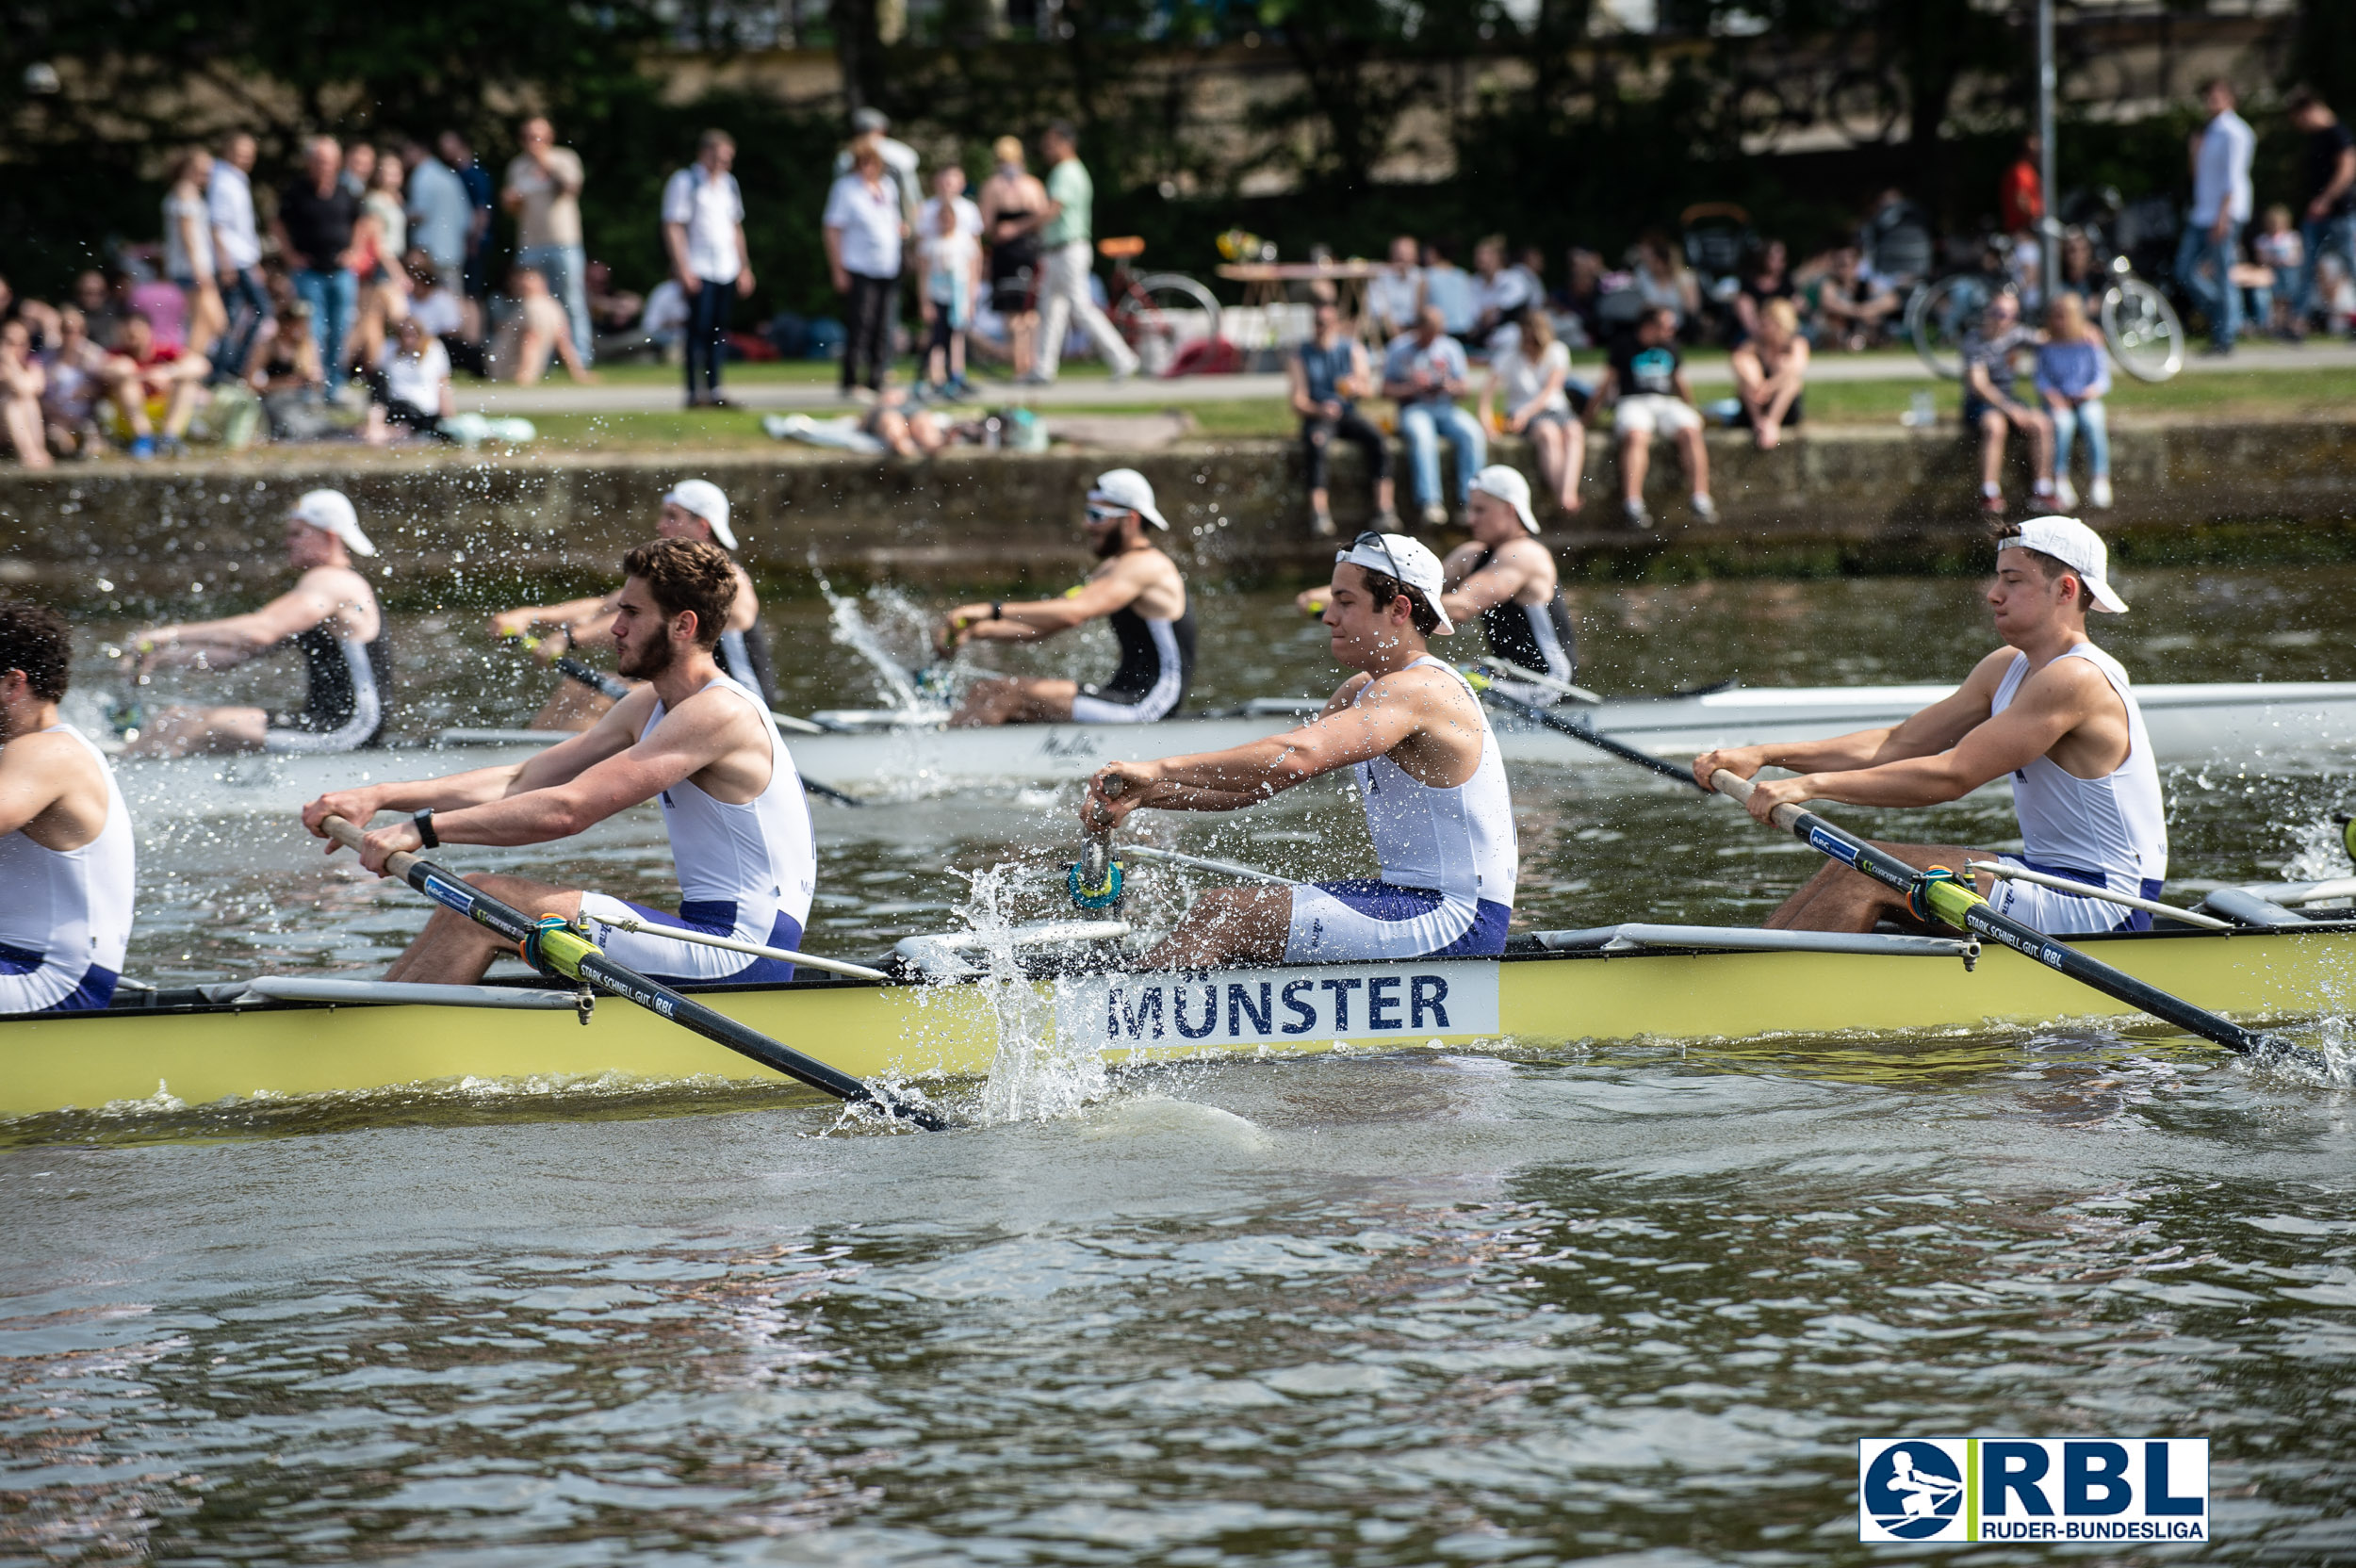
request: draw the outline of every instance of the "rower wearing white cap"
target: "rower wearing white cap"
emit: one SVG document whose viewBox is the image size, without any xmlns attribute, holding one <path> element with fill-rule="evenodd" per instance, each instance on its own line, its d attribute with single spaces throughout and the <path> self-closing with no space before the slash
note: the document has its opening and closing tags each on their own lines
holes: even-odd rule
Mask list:
<svg viewBox="0 0 2356 1568">
<path fill-rule="evenodd" d="M 1441 563 L 1428 547 L 1404 534 L 1367 532 L 1336 556 L 1324 620 L 1335 661 L 1354 673 L 1332 696 L 1318 719 L 1292 731 L 1218 753 L 1106 765 L 1091 778 L 1080 809 L 1085 829 L 1101 835 L 1137 808 L 1220 812 L 1254 805 L 1310 778 L 1351 768 L 1380 867 L 1375 879 L 1207 890 L 1145 962 L 1154 967 L 1193 971 L 1233 960 L 1330 962 L 1497 955 L 1504 947 L 1517 876 L 1517 848 L 1508 784 L 1485 710 L 1462 676 L 1428 651 L 1428 637 L 1455 630 L 1443 604 Z"/>
<path fill-rule="evenodd" d="M 2086 637 L 2087 612 L 2124 613 L 2129 607 L 2106 581 L 2106 549 L 2100 536 L 2077 519 L 2047 515 L 2027 520 L 1999 544 L 1995 580 L 1986 595 L 2005 645 L 1982 660 L 1958 691 L 1897 726 L 1816 742 L 1725 748 L 1697 757 L 1693 772 L 1705 785 L 1719 767 L 1749 778 L 1764 767 L 1789 768 L 1800 776 L 1761 782 L 1748 807 L 1763 822 L 1778 804 L 1825 800 L 1863 806 L 1922 807 L 1950 801 L 2009 773 L 2024 849 L 2000 858 L 2013 866 L 2131 896 L 2156 899 L 2166 874 L 2168 847 L 2162 786 L 2127 672 Z M 1926 927 L 1904 898 L 1849 868 L 1831 862 L 1770 918 L 1770 927 L 1865 932 L 1882 919 Z M 2052 888 L 1977 872 L 1976 886 L 1997 910 L 2051 934 L 2150 928 L 2150 914 Z M 1882 845 L 1923 869 L 2000 858 L 1964 846 Z"/>
<path fill-rule="evenodd" d="M 127 754 L 174 756 L 202 752 L 338 753 L 376 744 L 386 724 L 391 701 L 391 657 L 384 614 L 371 585 L 352 565 L 353 557 L 374 557 L 378 552 L 362 529 L 351 500 L 337 490 L 320 489 L 304 493 L 287 514 L 285 538 L 288 559 L 301 575 L 295 586 L 256 611 L 224 619 L 155 628 L 137 637 L 128 659 L 140 678 L 159 667 L 227 668 L 285 645 L 303 656 L 307 681 L 303 704 L 287 711 L 240 706 L 167 709 L 138 735 Z"/>
<path fill-rule="evenodd" d="M 1100 564 L 1086 580 L 1054 600 L 968 603 L 950 612 L 940 629 L 936 645 L 945 653 L 974 642 L 1037 642 L 1100 618 L 1106 619 L 1120 647 L 1121 662 L 1108 681 L 1086 685 L 1063 678 L 997 678 L 975 681 L 950 723 L 958 727 L 1025 722 L 1150 723 L 1175 712 L 1188 691 L 1195 662 L 1196 631 L 1186 583 L 1175 563 L 1148 536 L 1147 528 L 1169 531 L 1149 482 L 1134 468 L 1102 473 L 1087 497 L 1086 532 Z"/>
<path fill-rule="evenodd" d="M 706 540 L 729 552 L 739 589 L 714 656 L 723 673 L 758 692 L 773 710 L 779 704 L 766 630 L 761 622 L 759 599 L 749 576 L 732 558 L 738 547 L 726 494 L 710 481 L 692 479 L 677 483 L 663 496 L 655 530 L 659 537 Z M 606 596 L 545 606 L 524 606 L 499 612 L 490 623 L 494 637 L 513 637 L 548 628 L 532 651 L 550 662 L 570 649 L 611 644 L 619 589 Z M 534 729 L 586 729 L 614 700 L 586 686 L 566 679 L 552 695 L 533 722 Z"/>
</svg>

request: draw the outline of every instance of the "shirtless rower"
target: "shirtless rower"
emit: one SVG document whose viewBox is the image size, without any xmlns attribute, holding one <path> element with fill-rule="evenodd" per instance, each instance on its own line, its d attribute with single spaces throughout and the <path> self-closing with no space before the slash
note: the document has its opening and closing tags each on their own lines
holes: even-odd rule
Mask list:
<svg viewBox="0 0 2356 1568">
<path fill-rule="evenodd" d="M 1196 630 L 1185 580 L 1175 563 L 1146 535 L 1146 527 L 1168 531 L 1149 482 L 1136 470 L 1123 468 L 1102 473 L 1087 498 L 1086 535 L 1101 563 L 1083 582 L 1054 600 L 962 604 L 945 617 L 936 641 L 943 655 L 975 642 L 1038 642 L 1099 618 L 1107 619 L 1119 644 L 1121 661 L 1112 678 L 1101 685 L 1084 685 L 1063 678 L 995 678 L 976 681 L 951 720 L 953 728 L 1035 722 L 1124 724 L 1156 722 L 1179 709 L 1190 683 L 1195 662 Z"/>
<path fill-rule="evenodd" d="M 140 680 L 157 667 L 227 668 L 288 645 L 302 654 L 306 673 L 305 703 L 292 711 L 271 711 L 259 707 L 166 708 L 131 745 L 124 755 L 175 757 L 203 752 L 340 753 L 376 744 L 383 734 L 391 706 L 391 657 L 385 620 L 372 587 L 352 564 L 352 558 L 377 555 L 347 497 L 336 490 L 319 489 L 303 494 L 287 514 L 285 539 L 288 559 L 301 575 L 295 586 L 255 612 L 213 621 L 160 627 L 139 635 L 126 660 Z"/>
<path fill-rule="evenodd" d="M 622 675 L 643 681 L 590 727 L 522 762 L 416 782 L 381 784 L 326 793 L 303 808 L 303 825 L 317 835 L 331 813 L 364 826 L 382 810 L 410 814 L 368 834 L 362 864 L 382 875 L 387 856 L 451 843 L 530 844 L 569 838 L 630 807 L 660 797 L 682 899 L 677 914 L 515 875 L 477 874 L 466 880 L 524 911 L 577 921 L 615 961 L 665 982 L 790 980 L 791 963 L 617 930 L 610 922 L 626 918 L 772 946 L 797 949 L 814 890 L 815 855 L 811 826 L 796 769 L 757 694 L 720 671 L 712 654 L 738 588 L 732 563 L 714 543 L 675 538 L 647 542 L 628 553 L 611 630 Z M 508 944 L 467 920 L 442 909 L 385 973 L 390 981 L 474 983 Z"/>
<path fill-rule="evenodd" d="M 523 606 L 499 613 L 490 622 L 493 637 L 516 637 L 541 627 L 550 628 L 532 651 L 550 662 L 569 650 L 610 643 L 618 593 L 547 606 Z M 770 709 L 778 706 L 767 630 L 761 621 L 759 599 L 749 576 L 730 559 L 739 590 L 714 654 L 721 671 L 758 692 Z M 709 481 L 687 479 L 663 495 L 656 528 L 659 536 L 706 540 L 733 554 L 738 547 L 725 493 Z M 547 730 L 585 729 L 612 707 L 614 700 L 580 682 L 565 678 L 534 719 L 532 728 Z"/>
<path fill-rule="evenodd" d="M 1137 808 L 1220 812 L 1254 805 L 1300 783 L 1347 767 L 1353 771 L 1381 870 L 1377 879 L 1206 890 L 1145 961 L 1148 967 L 1195 971 L 1233 960 L 1317 962 L 1497 955 L 1504 947 L 1517 874 L 1516 838 L 1506 777 L 1485 710 L 1462 676 L 1428 652 L 1428 637 L 1455 630 L 1441 605 L 1442 564 L 1428 547 L 1403 534 L 1367 532 L 1336 556 L 1324 620 L 1335 661 L 1355 673 L 1337 689 L 1317 720 L 1293 731 L 1223 751 L 1149 762 L 1112 762 L 1092 776 L 1080 809 L 1085 829 L 1103 835 Z"/>
<path fill-rule="evenodd" d="M 1452 550 L 1443 563 L 1445 592 L 1440 605 L 1453 622 L 1480 618 L 1491 655 L 1497 661 L 1568 683 L 1576 675 L 1576 629 L 1561 588 L 1555 557 L 1539 540 L 1528 480 L 1509 465 L 1495 465 L 1482 468 L 1472 481 L 1464 518 L 1473 539 Z M 1501 694 L 1543 708 L 1565 699 L 1561 691 L 1500 674 L 1491 683 Z M 1320 587 L 1303 591 L 1296 602 L 1306 614 L 1321 614 L 1331 590 Z"/>
<path fill-rule="evenodd" d="M 1768 765 L 1794 770 L 1800 776 L 1760 782 L 1749 799 L 1749 811 L 1765 823 L 1777 804 L 1823 800 L 1878 807 L 1920 807 L 1952 801 L 2010 772 L 2024 848 L 2003 861 L 2123 894 L 2156 899 L 2166 874 L 2168 846 L 2161 784 L 2142 717 L 2124 669 L 2086 636 L 2086 612 L 2123 613 L 2129 608 L 2106 582 L 2106 548 L 2100 536 L 2077 519 L 2045 515 L 2028 520 L 1999 545 L 1995 580 L 1986 595 L 2004 645 L 1982 660 L 1958 691 L 1897 726 L 1816 742 L 1725 748 L 1697 757 L 1693 773 L 1705 787 L 1719 767 L 1747 778 Z M 1839 863 L 1829 862 L 1767 921 L 1771 928 L 1870 931 L 1880 919 L 1926 930 L 1900 894 Z M 2080 895 L 1979 872 L 1974 884 L 1996 910 L 2052 935 L 2150 928 L 2150 914 Z M 1924 870 L 1998 858 L 1962 847 L 1890 843 L 1880 846 Z"/>
<path fill-rule="evenodd" d="M 105 1008 L 116 988 L 135 915 L 135 844 L 127 809 L 105 757 L 91 742 L 59 717 L 57 706 L 68 690 L 72 645 L 66 623 L 54 611 L 22 602 L 0 601 L 0 1015 Z"/>
</svg>

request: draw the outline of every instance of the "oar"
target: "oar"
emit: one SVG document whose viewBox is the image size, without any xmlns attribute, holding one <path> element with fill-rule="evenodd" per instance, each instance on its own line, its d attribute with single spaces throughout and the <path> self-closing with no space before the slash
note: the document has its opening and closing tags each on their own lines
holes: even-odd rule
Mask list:
<svg viewBox="0 0 2356 1568">
<path fill-rule="evenodd" d="M 1127 858 L 1186 867 L 1266 884 L 1294 886 L 1294 880 L 1238 863 L 1193 856 L 1146 845 L 1134 843 L 1121 853 Z"/>
<path fill-rule="evenodd" d="M 1469 678 L 1478 674 L 1492 679 L 1501 677 L 1553 692 L 1558 695 L 1586 706 L 1600 706 L 1605 699 L 1594 692 L 1544 672 L 1528 668 L 1490 654 L 1473 662 L 1457 664 L 1456 668 Z"/>
<path fill-rule="evenodd" d="M 413 854 L 399 851 L 387 858 L 386 871 L 443 906 L 515 943 L 526 961 L 541 972 L 571 979 L 628 1001 L 785 1075 L 846 1102 L 872 1104 L 891 1118 L 905 1119 L 925 1130 L 943 1130 L 947 1125 L 936 1113 L 778 1042 L 698 1002 L 614 962 L 593 943 L 554 916 L 534 919 Z M 322 827 L 336 843 L 358 851 L 364 838 L 362 830 L 340 816 L 330 815 Z"/>
<path fill-rule="evenodd" d="M 1926 873 L 1849 833 L 1817 814 L 1787 803 L 1774 808 L 1772 821 L 1823 854 L 1906 896 L 1909 908 L 1922 918 L 1934 919 L 2012 949 L 2030 960 L 2236 1053 L 2267 1061 L 2291 1057 L 2320 1070 L 2326 1066 L 2319 1054 L 2275 1036 L 2251 1032 L 2070 948 L 2021 922 L 2000 914 L 1955 873 Z M 1716 791 L 1746 803 L 1755 784 L 1720 768 L 1711 776 Z"/>
<path fill-rule="evenodd" d="M 1639 748 L 1597 731 L 1587 721 L 1566 719 L 1549 710 L 1498 691 L 1484 676 L 1474 670 L 1464 677 L 1484 700 L 1530 722 L 1553 730 L 1650 771 L 1700 790 L 1689 768 L 1660 759 Z"/>
<path fill-rule="evenodd" d="M 619 701 L 632 690 L 627 683 L 567 655 L 559 655 L 550 663 L 563 676 L 591 688 L 611 700 Z M 801 781 L 805 792 L 848 807 L 863 807 L 865 802 L 829 786 L 804 776 Z M 791 715 L 767 710 L 769 718 L 779 727 L 794 733 L 818 734 L 829 733 L 828 727 Z M 513 634 L 505 640 L 528 654 L 535 651 L 541 640 L 527 634 Z"/>
</svg>

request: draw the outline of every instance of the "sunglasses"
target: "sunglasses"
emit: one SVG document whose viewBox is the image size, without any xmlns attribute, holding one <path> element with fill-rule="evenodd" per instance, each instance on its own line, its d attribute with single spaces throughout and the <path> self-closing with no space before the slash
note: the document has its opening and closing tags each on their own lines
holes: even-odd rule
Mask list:
<svg viewBox="0 0 2356 1568">
<path fill-rule="evenodd" d="M 1402 584 L 1406 582 L 1406 576 L 1399 568 L 1383 533 L 1379 531 L 1367 531 L 1356 536 L 1349 549 L 1338 551 L 1335 557 L 1337 563 L 1347 562 L 1358 549 L 1370 546 L 1381 553 L 1388 567 L 1388 575 Z"/>
<path fill-rule="evenodd" d="M 1131 509 L 1123 507 L 1110 506 L 1091 502 L 1087 505 L 1087 515 L 1092 521 L 1106 523 L 1118 522 L 1128 516 Z"/>
</svg>

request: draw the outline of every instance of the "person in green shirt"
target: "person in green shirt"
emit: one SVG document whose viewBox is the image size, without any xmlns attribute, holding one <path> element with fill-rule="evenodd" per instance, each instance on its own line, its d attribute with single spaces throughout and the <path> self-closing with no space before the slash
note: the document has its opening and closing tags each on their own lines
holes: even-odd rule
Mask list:
<svg viewBox="0 0 2356 1568">
<path fill-rule="evenodd" d="M 1119 383 L 1137 371 L 1138 359 L 1089 295 L 1088 284 L 1092 267 L 1092 180 L 1076 154 L 1076 135 L 1069 122 L 1055 122 L 1041 135 L 1041 153 L 1049 167 L 1044 182 L 1049 203 L 1036 220 L 1040 240 L 1041 278 L 1039 291 L 1041 324 L 1035 371 L 1022 380 L 1024 384 L 1047 384 L 1055 380 L 1067 333 L 1074 319 L 1095 343 Z"/>
</svg>

